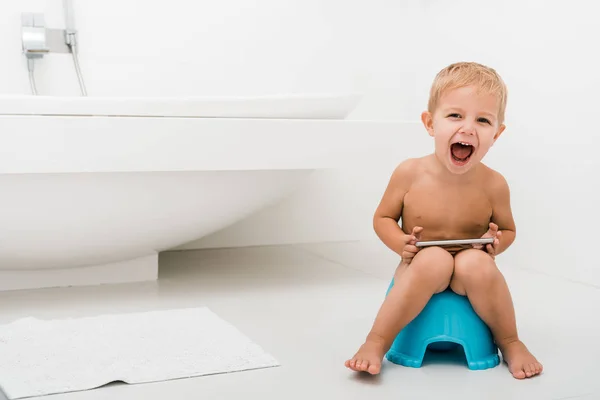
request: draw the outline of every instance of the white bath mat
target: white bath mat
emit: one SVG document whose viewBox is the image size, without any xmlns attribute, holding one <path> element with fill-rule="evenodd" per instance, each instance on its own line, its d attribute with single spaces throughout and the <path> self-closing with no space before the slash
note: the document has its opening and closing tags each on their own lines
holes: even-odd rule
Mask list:
<svg viewBox="0 0 600 400">
<path fill-rule="evenodd" d="M 142 383 L 278 366 L 277 361 L 230 324 L 221 319 L 207 308 L 173 310 L 46 321 L 32 318 L 22 319 L 0 327 L 0 385 L 11 399 L 91 389 L 116 381 L 131 383 Z"/>
</svg>

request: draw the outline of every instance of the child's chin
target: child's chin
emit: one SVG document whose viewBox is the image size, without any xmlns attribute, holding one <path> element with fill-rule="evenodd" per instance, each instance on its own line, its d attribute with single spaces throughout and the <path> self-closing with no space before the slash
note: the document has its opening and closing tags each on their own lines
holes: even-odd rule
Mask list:
<svg viewBox="0 0 600 400">
<path fill-rule="evenodd" d="M 466 161 L 460 162 L 454 160 L 451 155 L 447 166 L 449 172 L 459 175 L 463 174 L 469 171 L 473 167 L 474 163 L 473 157 L 469 157 Z"/>
</svg>

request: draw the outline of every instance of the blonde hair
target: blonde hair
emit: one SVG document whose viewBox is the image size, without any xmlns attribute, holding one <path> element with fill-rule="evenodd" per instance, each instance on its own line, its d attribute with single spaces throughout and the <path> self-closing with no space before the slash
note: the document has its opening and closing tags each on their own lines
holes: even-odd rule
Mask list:
<svg viewBox="0 0 600 400">
<path fill-rule="evenodd" d="M 475 85 L 482 93 L 497 95 L 499 106 L 498 114 L 499 124 L 504 122 L 507 99 L 507 89 L 505 83 L 497 72 L 492 68 L 473 62 L 460 62 L 454 63 L 441 70 L 436 76 L 432 85 L 428 105 L 428 111 L 433 113 L 442 94 L 446 91 L 466 86 Z"/>
</svg>

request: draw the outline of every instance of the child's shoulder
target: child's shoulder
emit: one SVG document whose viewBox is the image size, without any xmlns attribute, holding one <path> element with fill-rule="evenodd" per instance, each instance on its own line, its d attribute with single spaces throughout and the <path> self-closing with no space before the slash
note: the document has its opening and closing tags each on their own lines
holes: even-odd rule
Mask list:
<svg viewBox="0 0 600 400">
<path fill-rule="evenodd" d="M 404 172 L 410 172 L 422 166 L 425 159 L 425 157 L 420 157 L 418 158 L 408 158 L 404 160 L 397 165 L 395 171 Z"/>
<path fill-rule="evenodd" d="M 419 158 L 409 158 L 404 160 L 397 165 L 394 170 L 392 174 L 392 180 L 412 181 L 418 174 L 422 170 L 424 163 L 424 156 Z"/>
<path fill-rule="evenodd" d="M 502 173 L 482 163 L 481 164 L 481 174 L 482 182 L 492 190 L 495 191 L 503 191 L 508 189 L 508 183 L 506 179 Z"/>
</svg>

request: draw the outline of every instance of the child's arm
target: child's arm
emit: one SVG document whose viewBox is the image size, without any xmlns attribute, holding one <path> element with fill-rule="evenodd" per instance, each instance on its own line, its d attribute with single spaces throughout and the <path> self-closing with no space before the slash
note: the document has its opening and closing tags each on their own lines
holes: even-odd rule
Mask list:
<svg viewBox="0 0 600 400">
<path fill-rule="evenodd" d="M 499 239 L 499 244 L 494 253 L 497 255 L 503 252 L 514 242 L 516 235 L 516 227 L 512 212 L 510 200 L 510 190 L 508 184 L 503 176 L 496 172 L 492 180 L 491 192 L 492 214 L 492 222 L 496 224 L 502 233 Z"/>
<path fill-rule="evenodd" d="M 401 217 L 404 203 L 404 197 L 410 186 L 416 165 L 417 160 L 410 159 L 401 163 L 394 171 L 373 218 L 373 226 L 377 235 L 386 246 L 401 256 L 404 248 L 407 243 L 407 234 L 403 232 L 398 223 Z"/>
</svg>

